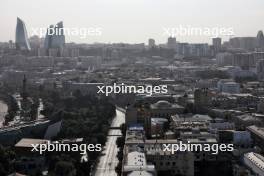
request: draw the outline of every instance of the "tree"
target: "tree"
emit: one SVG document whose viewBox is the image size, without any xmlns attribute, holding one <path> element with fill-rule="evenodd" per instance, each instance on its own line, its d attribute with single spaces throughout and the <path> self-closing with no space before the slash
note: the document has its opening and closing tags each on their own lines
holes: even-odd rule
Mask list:
<svg viewBox="0 0 264 176">
<path fill-rule="evenodd" d="M 15 152 L 8 148 L 4 148 L 4 147 L 0 145 L 0 175 L 6 175 L 12 172 L 14 172 L 14 166 L 13 162 L 15 158 Z"/>
<path fill-rule="evenodd" d="M 57 176 L 72 176 L 76 175 L 76 170 L 73 163 L 68 161 L 60 161 L 56 163 L 55 168 L 55 172 Z"/>
</svg>

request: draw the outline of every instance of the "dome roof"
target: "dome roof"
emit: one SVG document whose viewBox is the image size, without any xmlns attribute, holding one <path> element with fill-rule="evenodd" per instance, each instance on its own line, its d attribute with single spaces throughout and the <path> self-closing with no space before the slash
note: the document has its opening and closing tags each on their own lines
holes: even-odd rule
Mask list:
<svg viewBox="0 0 264 176">
<path fill-rule="evenodd" d="M 159 108 L 168 108 L 172 106 L 170 102 L 169 104 L 169 102 L 164 100 L 161 100 L 155 103 L 155 105 Z"/>
</svg>

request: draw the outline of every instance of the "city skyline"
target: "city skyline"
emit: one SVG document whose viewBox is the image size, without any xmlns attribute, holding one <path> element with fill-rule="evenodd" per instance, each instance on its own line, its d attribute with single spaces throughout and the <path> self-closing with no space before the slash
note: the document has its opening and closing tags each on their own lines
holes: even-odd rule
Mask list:
<svg viewBox="0 0 264 176">
<path fill-rule="evenodd" d="M 187 26 L 205 28 L 205 27 L 212 28 L 216 27 L 233 28 L 235 37 L 256 36 L 257 32 L 264 29 L 264 26 L 259 21 L 264 17 L 264 13 L 261 9 L 264 2 L 259 0 L 251 1 L 247 0 L 242 2 L 236 0 L 232 2 L 226 1 L 219 2 L 204 0 L 198 2 L 191 0 L 185 2 L 168 0 L 170 1 L 163 3 L 159 0 L 154 2 L 148 0 L 140 1 L 128 1 L 124 2 L 119 0 L 112 0 L 110 1 L 100 0 L 96 2 L 86 2 L 79 0 L 74 2 L 50 1 L 40 1 L 37 3 L 30 1 L 23 2 L 13 0 L 9 1 L 3 1 L 0 9 L 2 14 L 0 20 L 5 22 L 0 35 L 0 42 L 6 42 L 9 40 L 14 40 L 14 33 L 11 29 L 15 29 L 15 21 L 18 15 L 25 22 L 27 29 L 44 27 L 46 28 L 57 21 L 63 21 L 65 27 L 80 27 L 93 28 L 98 27 L 102 28 L 102 35 L 98 36 L 89 36 L 85 38 L 81 38 L 77 36 L 66 36 L 66 42 L 87 43 L 92 43 L 96 42 L 103 43 L 116 43 L 120 42 L 129 43 L 147 43 L 148 38 L 154 38 L 157 43 L 166 43 L 168 36 L 164 35 L 164 28 L 174 28 L 180 26 Z M 211 43 L 211 36 L 203 36 L 193 35 L 191 36 L 176 36 L 177 41 L 196 43 Z M 223 38 L 223 41 L 229 40 L 230 36 L 218 36 Z M 12 8 L 15 13 L 6 13 Z M 78 11 L 70 11 L 74 7 L 78 8 Z M 63 9 L 56 8 L 63 4 Z"/>
<path fill-rule="evenodd" d="M 262 22 L 264 18 L 264 0 L 95 0 L 1 0 L 0 19 L 2 23 L 0 38 L 0 176 L 177 176 L 264 176 L 264 26 Z"/>
</svg>

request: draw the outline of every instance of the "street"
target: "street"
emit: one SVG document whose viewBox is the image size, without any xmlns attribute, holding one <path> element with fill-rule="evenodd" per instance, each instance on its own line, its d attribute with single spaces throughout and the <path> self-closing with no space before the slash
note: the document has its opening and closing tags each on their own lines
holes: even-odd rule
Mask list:
<svg viewBox="0 0 264 176">
<path fill-rule="evenodd" d="M 118 162 L 118 160 L 116 156 L 118 151 L 118 149 L 116 145 L 116 139 L 119 137 L 115 136 L 109 136 L 108 135 L 107 140 L 105 147 L 103 148 L 102 155 L 99 160 L 99 162 L 96 169 L 95 176 L 116 176 L 115 167 L 117 166 Z M 121 111 L 117 109 L 116 112 L 116 116 L 113 120 L 111 126 L 114 127 L 118 127 L 123 123 L 125 122 L 125 114 Z M 118 130 L 109 130 L 109 135 L 120 135 L 122 131 Z"/>
</svg>

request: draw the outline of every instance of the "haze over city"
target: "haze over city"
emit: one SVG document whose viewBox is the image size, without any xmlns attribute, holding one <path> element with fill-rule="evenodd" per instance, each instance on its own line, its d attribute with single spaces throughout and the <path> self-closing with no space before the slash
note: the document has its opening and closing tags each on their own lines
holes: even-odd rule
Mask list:
<svg viewBox="0 0 264 176">
<path fill-rule="evenodd" d="M 39 0 L 1 0 L 0 13 L 1 28 L 0 33 L 0 176 L 264 176 L 264 10 L 264 0 Z"/>
<path fill-rule="evenodd" d="M 214 0 L 188 0 L 184 1 L 178 0 L 154 0 L 99 0 L 93 1 L 77 0 L 73 1 L 55 0 L 42 0 L 38 1 L 32 0 L 23 1 L 19 0 L 2 0 L 0 8 L 0 20 L 2 23 L 1 28 L 0 41 L 14 40 L 14 35 L 16 23 L 16 18 L 19 17 L 25 22 L 29 34 L 31 28 L 35 28 L 46 27 L 59 21 L 63 21 L 65 27 L 98 27 L 102 28 L 102 36 L 89 36 L 83 39 L 77 36 L 72 36 L 66 37 L 66 42 L 89 43 L 100 42 L 107 43 L 111 42 L 138 43 L 147 42 L 147 38 L 154 38 L 157 43 L 165 43 L 168 36 L 163 35 L 163 28 L 169 27 L 188 26 L 201 28 L 206 27 L 211 28 L 216 27 L 233 28 L 234 32 L 234 36 L 256 36 L 258 30 L 264 29 L 264 25 L 260 22 L 264 17 L 264 0 L 231 0 L 233 1 L 225 0 L 220 1 Z M 207 36 L 201 36 L 194 35 L 190 36 L 176 36 L 177 41 L 197 43 L 211 43 L 211 38 Z M 227 40 L 231 37 L 221 36 L 223 40 Z"/>
</svg>

